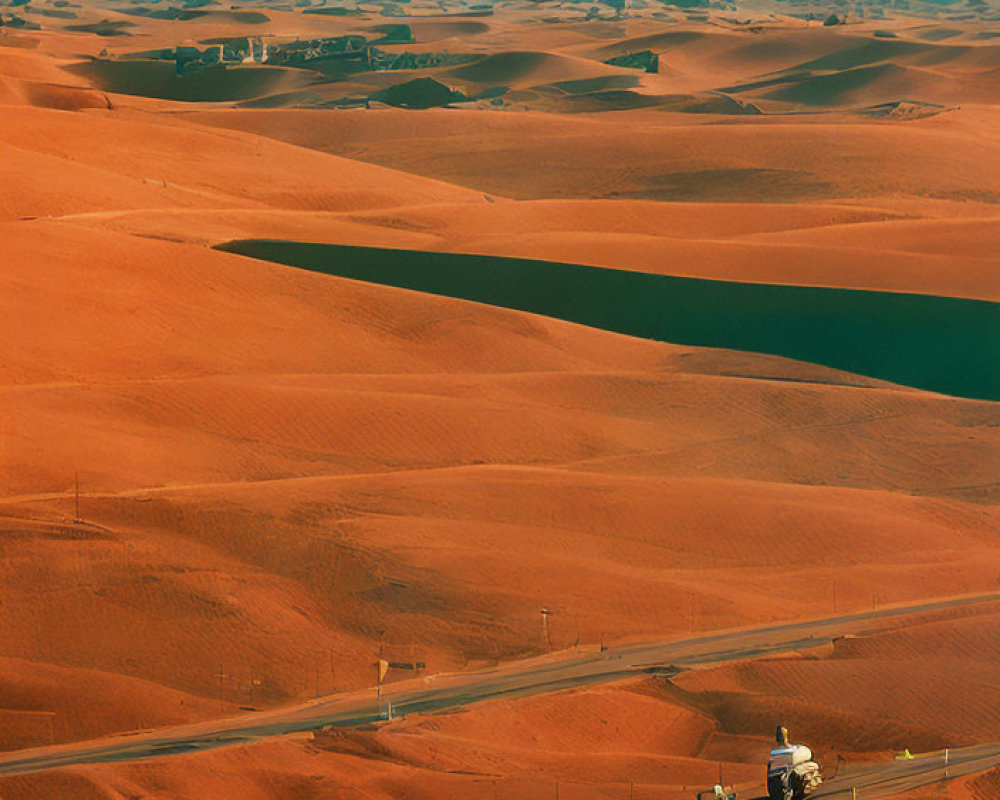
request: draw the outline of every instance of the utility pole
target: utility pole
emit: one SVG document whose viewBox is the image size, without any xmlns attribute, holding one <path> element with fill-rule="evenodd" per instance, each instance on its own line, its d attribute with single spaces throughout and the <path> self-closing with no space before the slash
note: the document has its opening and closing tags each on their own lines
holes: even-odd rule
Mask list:
<svg viewBox="0 0 1000 800">
<path fill-rule="evenodd" d="M 549 631 L 548 618 L 551 612 L 545 608 L 540 609 L 541 618 L 542 640 L 542 644 L 549 652 L 551 649 L 551 641 Z"/>
<path fill-rule="evenodd" d="M 223 662 L 219 661 L 219 669 L 216 676 L 219 680 L 219 688 L 220 710 L 225 710 L 225 679 L 229 676 L 224 673 Z"/>
<path fill-rule="evenodd" d="M 79 488 L 78 471 L 74 471 L 74 524 L 80 524 L 82 521 L 80 517 L 79 494 Z"/>
<path fill-rule="evenodd" d="M 949 749 L 946 748 L 944 754 L 944 779 L 947 780 L 949 776 L 948 774 L 949 760 Z"/>
<path fill-rule="evenodd" d="M 381 689 L 383 674 L 383 654 L 384 648 L 383 641 L 380 633 L 380 637 L 378 647 L 378 655 L 376 663 L 377 673 L 377 699 L 381 699 Z"/>
</svg>

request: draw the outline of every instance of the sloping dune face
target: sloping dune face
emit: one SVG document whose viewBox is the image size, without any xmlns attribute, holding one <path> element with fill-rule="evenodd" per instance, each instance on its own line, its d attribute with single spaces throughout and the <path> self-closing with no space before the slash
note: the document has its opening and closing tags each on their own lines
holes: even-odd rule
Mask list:
<svg viewBox="0 0 1000 800">
<path fill-rule="evenodd" d="M 546 3 L 244 4 L 240 9 L 81 0 L 0 8 L 0 749 L 16 750 L 210 719 L 372 686 L 379 654 L 391 663 L 387 690 L 420 667 L 433 674 L 559 651 L 860 611 L 935 597 L 995 592 L 1000 568 L 998 406 L 771 355 L 636 338 L 534 314 L 281 266 L 216 249 L 231 240 L 264 239 L 537 259 L 664 276 L 936 295 L 996 307 L 1000 184 L 999 25 L 986 5 L 881 7 L 815 9 L 794 2 L 730 9 L 635 2 L 627 8 Z M 690 798 L 721 780 L 756 798 L 774 724 L 785 722 L 827 765 L 1000 740 L 996 604 L 785 657 L 480 705 L 361 730 L 324 731 L 209 752 L 0 778 L 4 800 L 383 798 Z M 995 800 L 996 772 L 960 777 L 943 787 L 954 800 Z M 449 108 L 389 107 L 410 83 Z"/>
</svg>

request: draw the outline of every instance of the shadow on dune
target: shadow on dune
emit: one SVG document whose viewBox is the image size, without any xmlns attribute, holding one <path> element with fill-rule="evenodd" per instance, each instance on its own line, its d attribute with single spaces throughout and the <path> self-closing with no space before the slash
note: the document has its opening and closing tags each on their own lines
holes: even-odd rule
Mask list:
<svg viewBox="0 0 1000 800">
<path fill-rule="evenodd" d="M 767 353 L 815 363 L 923 389 L 971 398 L 1000 400 L 1000 305 L 989 302 L 936 296 L 826 288 L 714 281 L 522 259 L 265 240 L 241 240 L 219 245 L 217 249 L 313 271 L 532 312 L 629 335 L 677 343 Z"/>
<path fill-rule="evenodd" d="M 179 101 L 198 102 L 244 100 L 275 92 L 283 88 L 302 87 L 318 76 L 308 71 L 264 66 L 243 66 L 227 67 L 220 65 L 197 70 L 185 75 L 177 75 L 174 63 L 169 61 L 131 60 L 114 61 L 98 60 L 66 66 L 67 71 L 85 78 L 104 91 Z"/>
</svg>

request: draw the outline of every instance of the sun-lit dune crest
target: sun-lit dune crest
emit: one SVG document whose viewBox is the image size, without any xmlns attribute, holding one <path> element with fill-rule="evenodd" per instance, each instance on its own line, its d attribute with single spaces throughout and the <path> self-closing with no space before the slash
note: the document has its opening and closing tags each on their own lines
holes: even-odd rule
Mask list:
<svg viewBox="0 0 1000 800">
<path fill-rule="evenodd" d="M 474 191 L 364 164 L 236 134 L 221 136 L 214 132 L 141 117 L 127 120 L 97 119 L 45 110 L 24 108 L 5 112 L 5 126 L 0 136 L 8 146 L 29 151 L 28 158 L 55 163 L 70 162 L 67 168 L 95 174 L 94 178 L 77 183 L 85 193 L 90 185 L 102 193 L 117 182 L 130 184 L 136 192 L 161 193 L 175 198 L 166 205 L 205 207 L 268 207 L 327 210 L 395 206 L 419 201 L 482 200 L 482 196 Z M 85 205 L 67 209 L 59 196 L 36 184 L 26 196 L 15 192 L 6 193 L 5 201 L 21 216 L 38 216 L 96 210 Z M 16 173 L 25 169 L 17 159 L 4 160 L 3 169 Z M 35 204 L 29 197 L 38 190 L 51 200 Z M 163 201 L 135 204 L 139 208 L 164 205 Z M 98 172 L 109 173 L 109 185 L 96 178 Z M 189 153 L 200 153 L 198 161 L 184 157 Z M 128 200 L 111 207 L 134 206 Z"/>
</svg>

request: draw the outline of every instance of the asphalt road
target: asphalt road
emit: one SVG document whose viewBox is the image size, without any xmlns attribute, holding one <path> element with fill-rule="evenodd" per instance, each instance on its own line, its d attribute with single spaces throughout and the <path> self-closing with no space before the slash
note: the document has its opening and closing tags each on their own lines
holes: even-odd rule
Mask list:
<svg viewBox="0 0 1000 800">
<path fill-rule="evenodd" d="M 604 651 L 570 652 L 514 662 L 475 672 L 436 675 L 390 685 L 380 704 L 373 689 L 332 695 L 307 703 L 172 728 L 0 754 L 0 775 L 24 774 L 74 765 L 131 761 L 233 745 L 329 726 L 350 727 L 386 720 L 388 699 L 395 717 L 453 709 L 489 699 L 517 697 L 618 680 L 644 673 L 672 674 L 683 669 L 823 646 L 839 636 L 869 634 L 906 624 L 908 618 L 932 615 L 965 606 L 999 602 L 1000 593 L 950 598 L 844 616 L 715 633 L 685 640 L 628 644 Z M 890 765 L 904 772 L 899 778 L 917 777 L 922 759 Z M 814 798 L 850 796 L 842 794 L 839 778 Z M 986 769 L 999 761 L 1000 755 L 987 749 L 980 758 Z M 867 793 L 865 800 L 879 796 Z"/>
<path fill-rule="evenodd" d="M 843 770 L 835 779 L 826 783 L 810 796 L 810 800 L 844 800 L 852 797 L 852 789 L 857 789 L 858 800 L 875 800 L 935 783 L 945 779 L 945 751 L 916 755 L 913 759 L 874 764 L 852 766 Z M 1000 765 L 1000 742 L 949 750 L 947 776 L 952 778 L 983 771 Z"/>
</svg>

